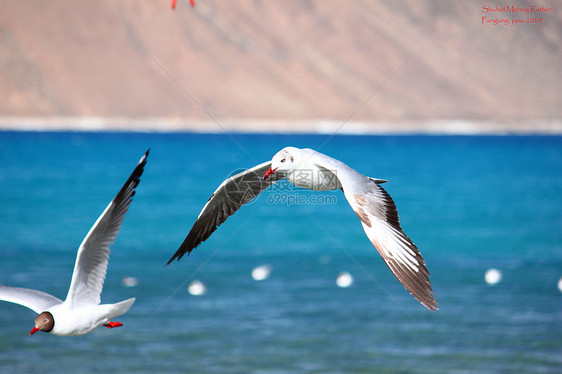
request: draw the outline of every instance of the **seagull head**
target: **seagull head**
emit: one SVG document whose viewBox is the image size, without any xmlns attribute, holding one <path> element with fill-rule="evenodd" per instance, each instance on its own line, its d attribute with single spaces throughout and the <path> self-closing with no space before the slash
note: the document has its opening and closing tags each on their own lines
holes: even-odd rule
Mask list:
<svg viewBox="0 0 562 374">
<path fill-rule="evenodd" d="M 32 335 L 38 331 L 42 331 L 49 332 L 53 329 L 54 325 L 54 319 L 51 313 L 49 312 L 44 312 L 40 314 L 35 318 L 35 327 L 30 331 L 30 335 Z"/>
<path fill-rule="evenodd" d="M 272 159 L 271 166 L 264 175 L 264 181 L 271 175 L 276 172 L 285 174 L 294 170 L 295 168 L 295 156 L 294 158 L 296 148 L 292 147 L 286 147 L 274 155 Z"/>
</svg>

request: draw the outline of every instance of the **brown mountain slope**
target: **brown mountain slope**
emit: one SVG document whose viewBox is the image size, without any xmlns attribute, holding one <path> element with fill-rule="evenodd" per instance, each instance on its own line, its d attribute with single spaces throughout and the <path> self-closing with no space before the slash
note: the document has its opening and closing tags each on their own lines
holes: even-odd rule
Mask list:
<svg viewBox="0 0 562 374">
<path fill-rule="evenodd" d="M 498 12 L 483 14 L 481 2 L 439 1 L 338 1 L 334 0 L 238 1 L 199 0 L 193 9 L 187 1 L 180 1 L 176 10 L 171 11 L 169 1 L 107 0 L 93 1 L 24 0 L 0 2 L 0 116 L 54 115 L 149 116 L 203 118 L 276 118 L 299 119 L 313 118 L 383 120 L 441 119 L 445 118 L 496 119 L 561 118 L 562 56 L 562 1 L 543 3 L 552 11 L 532 14 Z M 482 24 L 482 15 L 491 18 L 542 18 L 542 23 L 509 26 Z M 518 6 L 527 7 L 531 3 L 519 0 Z"/>
</svg>

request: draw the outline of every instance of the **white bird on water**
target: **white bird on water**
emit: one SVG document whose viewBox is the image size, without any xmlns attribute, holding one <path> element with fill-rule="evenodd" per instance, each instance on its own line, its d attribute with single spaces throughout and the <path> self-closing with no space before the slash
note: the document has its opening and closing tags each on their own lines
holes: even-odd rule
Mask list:
<svg viewBox="0 0 562 374">
<path fill-rule="evenodd" d="M 123 326 L 120 322 L 109 321 L 127 312 L 134 302 L 135 298 L 128 299 L 114 304 L 100 304 L 100 298 L 106 273 L 110 251 L 110 246 L 114 241 L 120 229 L 144 169 L 149 151 L 147 151 L 140 160 L 138 164 L 122 188 L 94 224 L 79 247 L 69 290 L 65 302 L 42 291 L 0 285 L 0 300 L 16 303 L 29 308 L 39 314 L 35 319 L 35 327 L 31 330 L 30 335 L 42 331 L 61 336 L 78 335 L 86 334 L 103 325 L 109 328 Z"/>
<path fill-rule="evenodd" d="M 286 147 L 274 155 L 272 159 L 227 179 L 217 189 L 203 208 L 185 240 L 167 264 L 190 252 L 213 233 L 226 219 L 276 181 L 285 178 L 295 186 L 318 191 L 341 189 L 350 205 L 358 216 L 367 236 L 393 273 L 405 288 L 423 305 L 432 311 L 438 309 L 424 260 L 416 246 L 402 230 L 395 204 L 390 196 L 380 185 L 387 181 L 364 176 L 340 161 L 311 149 L 301 149 L 293 147 Z"/>
</svg>

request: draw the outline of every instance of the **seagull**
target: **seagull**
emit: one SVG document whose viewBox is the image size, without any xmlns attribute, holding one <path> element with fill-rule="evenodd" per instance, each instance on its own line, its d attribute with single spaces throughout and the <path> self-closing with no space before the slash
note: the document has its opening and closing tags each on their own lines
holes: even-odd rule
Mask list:
<svg viewBox="0 0 562 374">
<path fill-rule="evenodd" d="M 132 298 L 113 304 L 100 304 L 100 298 L 106 273 L 110 251 L 110 246 L 116 238 L 140 180 L 149 153 L 149 149 L 142 157 L 132 173 L 121 189 L 109 204 L 94 224 L 79 247 L 73 272 L 70 286 L 65 302 L 47 293 L 37 290 L 0 285 L 0 300 L 19 304 L 35 311 L 38 315 L 35 319 L 35 325 L 30 332 L 30 336 L 38 331 L 42 331 L 61 336 L 84 335 L 103 325 L 109 328 L 122 326 L 121 322 L 109 321 L 127 312 L 136 299 Z"/>
<path fill-rule="evenodd" d="M 167 264 L 175 259 L 179 260 L 208 238 L 216 229 L 245 204 L 252 200 L 273 183 L 284 178 L 295 186 L 318 191 L 342 190 L 350 206 L 357 215 L 368 238 L 392 272 L 404 287 L 424 306 L 434 312 L 438 307 L 423 257 L 415 245 L 401 228 L 395 203 L 387 192 L 381 186 L 386 180 L 367 177 L 340 161 L 311 149 L 301 149 L 293 147 L 286 147 L 275 154 L 271 160 L 228 178 L 217 188 L 203 208 L 186 238 Z"/>
</svg>

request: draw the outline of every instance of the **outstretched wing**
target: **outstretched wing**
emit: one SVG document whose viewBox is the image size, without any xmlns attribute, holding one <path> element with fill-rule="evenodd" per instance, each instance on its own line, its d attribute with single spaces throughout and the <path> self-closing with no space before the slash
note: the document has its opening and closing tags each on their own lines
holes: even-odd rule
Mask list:
<svg viewBox="0 0 562 374">
<path fill-rule="evenodd" d="M 233 214 L 245 204 L 252 200 L 275 181 L 283 178 L 283 176 L 277 173 L 274 174 L 266 180 L 262 178 L 271 165 L 271 161 L 267 161 L 250 169 L 246 170 L 227 179 L 217 188 L 203 208 L 189 233 L 177 251 L 170 259 L 167 264 L 171 263 L 174 259 L 180 260 L 187 253 L 189 253 L 202 242 L 209 238 L 212 233 Z"/>
<path fill-rule="evenodd" d="M 439 309 L 429 279 L 429 274 L 422 256 L 417 247 L 403 231 L 400 225 L 396 205 L 388 193 L 379 184 L 387 181 L 367 177 L 362 175 L 346 165 L 338 161 L 337 164 L 332 162 L 329 169 L 322 165 L 317 165 L 327 170 L 336 166 L 335 173 L 341 184 L 346 199 L 360 219 L 365 233 L 392 272 L 404 287 L 423 305 L 429 309 L 434 310 Z"/>
<path fill-rule="evenodd" d="M 62 303 L 62 300 L 44 292 L 25 288 L 11 287 L 0 285 L 0 300 L 15 303 L 26 307 L 34 311 L 39 314 L 45 311 L 55 305 Z"/>
<path fill-rule="evenodd" d="M 65 302 L 74 307 L 82 305 L 99 304 L 110 253 L 110 246 L 114 241 L 120 229 L 126 213 L 135 193 L 135 189 L 139 182 L 149 153 L 149 149 L 143 156 L 130 176 L 121 189 L 94 224 L 79 247 L 71 283 L 67 297 Z"/>
<path fill-rule="evenodd" d="M 366 178 L 362 194 L 358 194 L 352 189 L 348 192 L 345 185 L 343 186 L 347 200 L 360 219 L 365 232 L 372 243 L 401 284 L 424 306 L 431 310 L 439 309 L 429 279 L 429 274 L 422 256 L 417 247 L 403 231 L 399 223 L 398 213 L 394 202 L 388 193 L 377 183 Z"/>
</svg>

